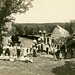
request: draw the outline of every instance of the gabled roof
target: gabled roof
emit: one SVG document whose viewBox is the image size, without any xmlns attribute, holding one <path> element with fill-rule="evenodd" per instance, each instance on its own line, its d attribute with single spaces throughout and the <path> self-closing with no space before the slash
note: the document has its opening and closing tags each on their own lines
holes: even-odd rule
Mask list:
<svg viewBox="0 0 75 75">
<path fill-rule="evenodd" d="M 58 25 L 57 25 L 51 35 L 51 37 L 58 38 L 63 37 L 66 38 L 64 37 L 69 37 L 70 36 L 68 31 Z"/>
</svg>

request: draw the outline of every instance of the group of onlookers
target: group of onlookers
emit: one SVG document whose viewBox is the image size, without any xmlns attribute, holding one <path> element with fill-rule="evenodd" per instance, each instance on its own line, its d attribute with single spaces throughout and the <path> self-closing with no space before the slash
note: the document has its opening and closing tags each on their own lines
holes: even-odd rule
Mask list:
<svg viewBox="0 0 75 75">
<path fill-rule="evenodd" d="M 13 46 L 12 45 L 2 46 L 2 50 L 0 49 L 0 59 L 3 59 L 3 60 L 10 60 L 11 61 L 19 60 L 19 61 L 25 61 L 25 62 L 33 62 L 33 57 L 36 57 L 37 56 L 37 52 L 40 52 L 41 53 L 41 52 L 46 52 L 47 54 L 50 54 L 51 50 L 53 51 L 54 58 L 57 58 L 57 59 L 62 59 L 62 58 L 65 58 L 66 59 L 67 58 L 68 50 L 66 46 L 62 46 L 60 48 L 57 49 L 57 48 L 54 47 L 53 49 L 53 46 L 50 45 L 46 45 L 44 43 L 40 43 L 40 42 L 38 44 L 36 40 L 33 41 L 33 44 L 31 48 L 28 48 L 22 45 L 18 45 L 18 44 L 16 44 Z M 73 56 L 74 49 L 71 50 L 71 52 L 70 52 L 71 56 Z M 46 50 L 44 51 L 44 49 Z M 45 46 L 46 46 L 46 47 Z M 45 48 L 44 48 L 45 47 Z M 64 55 L 63 55 L 64 54 Z"/>
<path fill-rule="evenodd" d="M 1 55 L 0 54 L 0 59 L 13 61 L 17 60 L 24 61 L 28 61 L 33 62 L 33 56 L 32 58 L 33 53 L 32 48 L 28 48 L 21 45 L 20 47 L 20 45 L 16 45 L 12 46 L 13 45 L 8 45 L 6 46 L 2 46 L 2 52 L 0 53 Z"/>
<path fill-rule="evenodd" d="M 55 54 L 58 60 L 59 59 L 64 58 L 65 59 L 70 58 L 74 58 L 75 50 L 75 49 L 71 47 L 67 47 L 67 45 L 63 44 L 65 45 L 60 46 L 59 50 L 58 48 L 57 51 L 56 50 Z"/>
</svg>

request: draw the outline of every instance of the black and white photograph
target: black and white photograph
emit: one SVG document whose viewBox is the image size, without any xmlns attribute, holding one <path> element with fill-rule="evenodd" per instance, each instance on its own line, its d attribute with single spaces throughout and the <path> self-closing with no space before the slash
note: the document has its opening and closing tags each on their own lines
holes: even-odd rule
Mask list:
<svg viewBox="0 0 75 75">
<path fill-rule="evenodd" d="M 0 75 L 75 75 L 75 0 L 0 0 Z"/>
</svg>

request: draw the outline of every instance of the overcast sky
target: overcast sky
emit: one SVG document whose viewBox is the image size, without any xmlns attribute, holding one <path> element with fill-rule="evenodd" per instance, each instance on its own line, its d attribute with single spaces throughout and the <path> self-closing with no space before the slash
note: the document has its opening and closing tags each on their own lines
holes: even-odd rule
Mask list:
<svg viewBox="0 0 75 75">
<path fill-rule="evenodd" d="M 15 18 L 16 16 L 16 21 L 14 22 L 23 23 L 43 23 L 58 22 L 69 22 L 71 20 L 75 19 L 75 0 L 34 0 L 33 4 L 33 8 L 29 8 L 31 9 L 24 14 L 16 15 Z"/>
</svg>

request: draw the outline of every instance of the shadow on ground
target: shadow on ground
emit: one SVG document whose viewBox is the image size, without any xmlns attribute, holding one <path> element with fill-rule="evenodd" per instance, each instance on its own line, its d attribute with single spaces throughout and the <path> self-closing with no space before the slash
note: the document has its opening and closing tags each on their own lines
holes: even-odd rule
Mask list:
<svg viewBox="0 0 75 75">
<path fill-rule="evenodd" d="M 54 73 L 56 75 L 75 75 L 75 61 L 65 61 L 65 64 L 63 66 L 57 67 L 53 69 L 52 68 L 52 73 Z"/>
</svg>

